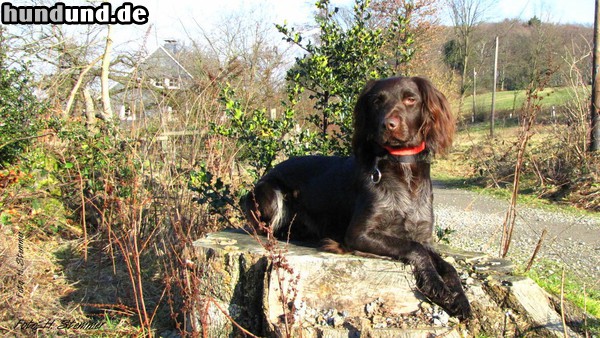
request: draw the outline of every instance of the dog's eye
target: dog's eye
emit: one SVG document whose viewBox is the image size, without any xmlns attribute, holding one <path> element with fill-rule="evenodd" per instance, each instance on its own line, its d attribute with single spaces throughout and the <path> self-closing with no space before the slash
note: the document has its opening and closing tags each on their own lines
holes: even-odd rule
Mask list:
<svg viewBox="0 0 600 338">
<path fill-rule="evenodd" d="M 381 106 L 386 100 L 386 96 L 384 94 L 380 93 L 380 94 L 376 96 L 373 100 L 373 105 L 377 106 Z"/>
<path fill-rule="evenodd" d="M 408 106 L 410 106 L 415 105 L 417 101 L 415 97 L 409 97 L 411 96 L 407 97 L 406 97 L 403 99 L 403 103 Z"/>
</svg>

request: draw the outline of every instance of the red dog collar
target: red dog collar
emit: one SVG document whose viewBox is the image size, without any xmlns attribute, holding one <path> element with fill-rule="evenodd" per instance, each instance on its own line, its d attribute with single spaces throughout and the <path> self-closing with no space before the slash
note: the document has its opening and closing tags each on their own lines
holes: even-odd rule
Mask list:
<svg viewBox="0 0 600 338">
<path fill-rule="evenodd" d="M 407 156 L 416 155 L 420 153 L 425 150 L 425 143 L 424 141 L 419 145 L 414 147 L 400 148 L 392 148 L 394 147 L 385 146 L 385 148 L 391 155 L 398 156 Z"/>
</svg>

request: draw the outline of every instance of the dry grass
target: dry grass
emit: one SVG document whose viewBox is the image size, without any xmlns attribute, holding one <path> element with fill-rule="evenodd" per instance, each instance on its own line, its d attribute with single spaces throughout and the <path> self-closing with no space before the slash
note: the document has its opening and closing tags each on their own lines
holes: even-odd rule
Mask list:
<svg viewBox="0 0 600 338">
<path fill-rule="evenodd" d="M 152 198 L 143 207 L 145 215 L 150 209 L 168 217 L 153 214 L 160 223 L 150 236 L 137 232 L 131 232 L 124 220 L 135 214 L 131 209 L 126 208 L 115 214 L 103 230 L 88 224 L 90 235 L 86 244 L 81 236 L 81 231 L 71 233 L 66 230 L 53 234 L 38 230 L 34 221 L 23 211 L 32 212 L 29 208 L 15 208 L 28 200 L 13 200 L 12 209 L 14 214 L 9 222 L 1 222 L 0 251 L 0 333 L 11 336 L 54 335 L 93 336 L 150 336 L 176 327 L 174 320 L 181 312 L 179 294 L 174 294 L 175 302 L 171 307 L 167 301 L 166 289 L 169 283 L 175 284 L 190 257 L 183 254 L 185 249 L 203 228 L 194 231 L 192 222 L 199 220 L 192 213 L 202 216 L 202 210 L 194 206 L 188 193 L 188 198 L 174 196 L 166 200 L 179 201 L 178 205 L 168 205 L 160 198 Z M 176 217 L 186 223 L 186 227 L 177 238 L 171 235 L 170 224 Z M 65 320 L 72 324 L 89 325 L 80 329 L 71 328 L 67 330 L 59 328 Z M 132 238 L 145 239 L 137 251 L 130 244 Z M 177 187 L 186 186 L 179 180 L 174 180 L 173 185 Z M 141 311 L 148 313 L 147 322 L 142 321 Z M 111 228 L 114 235 L 110 240 L 105 231 Z M 172 187 L 170 191 L 180 194 L 183 189 Z M 128 270 L 126 262 L 133 262 L 134 270 Z M 175 208 L 187 216 L 176 216 Z M 23 231 L 19 245 L 19 231 L 28 228 Z M 43 326 L 49 323 L 50 327 L 40 328 L 33 325 Z M 165 262 L 172 263 L 172 268 L 168 269 Z M 149 225 L 148 218 L 144 217 L 144 224 Z M 10 194 L 4 189 L 4 198 Z M 121 228 L 116 224 L 125 224 L 125 228 Z M 173 245 L 179 241 L 185 245 Z M 143 296 L 143 304 L 137 303 Z M 187 210 L 182 207 L 186 200 Z M 128 233 L 135 237 L 122 236 Z"/>
<path fill-rule="evenodd" d="M 597 183 L 599 178 L 600 157 L 585 153 L 585 145 L 578 141 L 572 136 L 573 128 L 561 123 L 534 125 L 532 136 L 527 147 L 527 158 L 521 193 L 527 196 L 543 199 L 555 203 L 573 206 L 584 210 L 595 211 L 600 210 L 600 188 Z M 452 152 L 444 158 L 436 158 L 433 171 L 437 179 L 467 188 L 481 189 L 498 188 L 498 192 L 511 185 L 514 172 L 513 164 L 518 138 L 519 126 L 501 126 L 496 129 L 496 135 L 492 140 L 489 136 L 488 124 L 483 123 L 461 128 L 456 135 Z M 577 174 L 579 169 L 586 174 Z M 583 164 L 581 158 L 585 158 Z"/>
<path fill-rule="evenodd" d="M 80 309 L 63 303 L 63 297 L 67 296 L 73 292 L 76 288 L 65 274 L 65 270 L 58 262 L 53 254 L 61 244 L 57 242 L 49 241 L 30 240 L 23 235 L 20 242 L 17 229 L 2 226 L 1 230 L 0 243 L 0 275 L 4 277 L 0 281 L 0 287 L 3 291 L 0 295 L 0 329 L 7 335 L 26 336 L 33 333 L 14 328 L 20 320 L 38 322 L 45 322 L 50 319 L 69 320 L 80 322 L 88 320 Z"/>
</svg>

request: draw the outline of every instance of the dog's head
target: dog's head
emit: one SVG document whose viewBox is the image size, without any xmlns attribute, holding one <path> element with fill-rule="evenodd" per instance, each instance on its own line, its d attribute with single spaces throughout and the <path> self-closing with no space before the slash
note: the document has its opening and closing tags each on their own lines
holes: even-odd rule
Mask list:
<svg viewBox="0 0 600 338">
<path fill-rule="evenodd" d="M 418 147 L 424 143 L 431 153 L 444 153 L 451 145 L 455 127 L 455 120 L 450 110 L 448 101 L 442 93 L 433 86 L 429 80 L 419 77 L 395 77 L 381 80 L 370 81 L 365 87 L 359 97 L 354 112 L 354 133 L 352 143 L 354 154 L 358 157 L 374 152 L 378 154 L 393 153 L 395 149 L 401 149 Z"/>
</svg>

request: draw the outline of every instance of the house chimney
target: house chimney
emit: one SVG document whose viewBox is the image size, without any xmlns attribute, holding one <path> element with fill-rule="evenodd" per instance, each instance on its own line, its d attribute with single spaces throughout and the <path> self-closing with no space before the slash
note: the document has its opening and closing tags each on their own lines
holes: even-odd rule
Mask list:
<svg viewBox="0 0 600 338">
<path fill-rule="evenodd" d="M 165 42 L 164 47 L 167 51 L 173 55 L 177 54 L 177 53 L 179 50 L 178 45 L 178 41 L 174 39 L 166 39 Z"/>
</svg>

